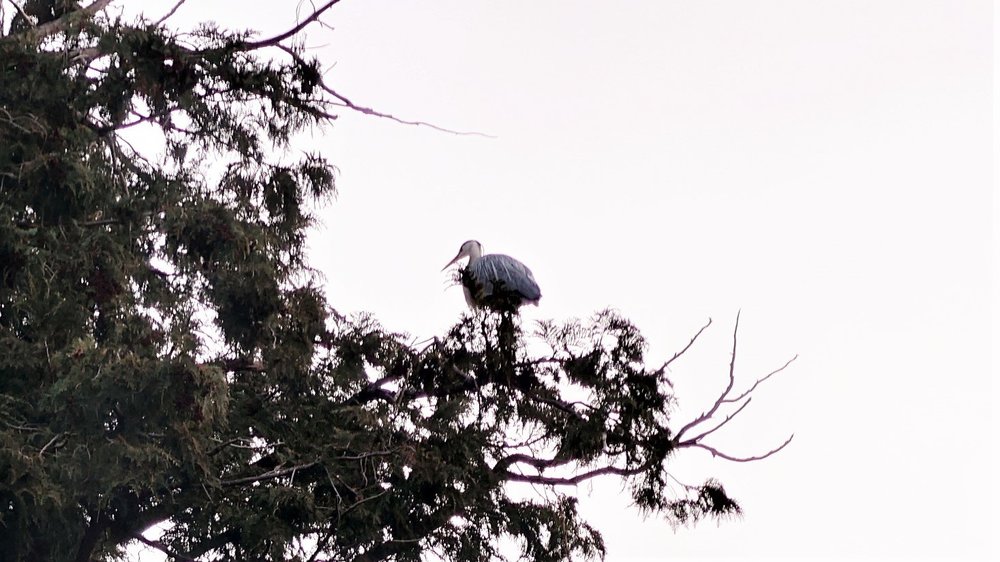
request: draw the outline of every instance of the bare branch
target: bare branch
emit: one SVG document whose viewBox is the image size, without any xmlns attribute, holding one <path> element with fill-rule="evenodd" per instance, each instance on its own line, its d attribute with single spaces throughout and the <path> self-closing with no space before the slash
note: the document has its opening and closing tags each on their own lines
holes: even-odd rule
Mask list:
<svg viewBox="0 0 1000 562">
<path fill-rule="evenodd" d="M 704 326 L 703 325 L 684 348 L 677 352 L 668 360 L 662 365 L 658 371 L 661 372 L 665 371 L 670 364 L 686 352 L 695 342 L 705 329 L 707 329 L 712 324 L 712 320 L 710 317 L 708 321 Z"/>
<path fill-rule="evenodd" d="M 230 446 L 236 446 L 236 448 L 247 448 L 251 449 L 254 447 L 245 445 L 247 441 L 245 438 L 234 438 L 217 445 L 207 452 L 207 456 L 213 456 Z"/>
<path fill-rule="evenodd" d="M 708 451 L 715 457 L 720 457 L 727 460 L 735 462 L 750 462 L 765 459 L 775 454 L 783 449 L 792 441 L 794 434 L 793 434 L 781 444 L 781 445 L 762 455 L 747 457 L 737 457 L 726 454 L 711 446 L 698 442 L 688 441 L 677 446 L 680 447 L 694 447 L 703 449 Z"/>
<path fill-rule="evenodd" d="M 291 475 L 297 471 L 310 468 L 318 464 L 317 460 L 312 462 L 298 465 L 282 469 L 277 469 L 261 474 L 254 476 L 224 480 L 220 482 L 223 486 L 233 486 L 250 483 L 264 481 Z"/>
<path fill-rule="evenodd" d="M 154 23 L 154 26 L 159 26 L 165 22 L 169 18 L 176 13 L 176 12 L 187 0 L 180 0 L 169 10 L 170 11 Z"/>
<path fill-rule="evenodd" d="M 487 138 L 497 138 L 497 136 L 475 131 L 458 131 L 438 126 L 428 122 L 402 119 L 387 113 L 380 112 L 371 108 L 357 105 L 325 84 L 321 83 L 320 85 L 324 90 L 338 98 L 343 103 L 335 104 L 363 114 L 387 119 L 401 124 L 417 126 L 424 126 L 438 131 L 461 136 L 477 136 Z"/>
<path fill-rule="evenodd" d="M 747 407 L 751 400 L 749 397 L 737 410 L 730 414 L 721 422 L 711 429 L 706 431 L 695 437 L 686 441 L 688 442 L 697 442 L 724 426 L 732 419 L 736 417 L 743 409 Z"/>
<path fill-rule="evenodd" d="M 574 486 L 596 477 L 608 474 L 612 474 L 625 477 L 632 476 L 643 472 L 644 467 L 639 467 L 631 469 L 627 469 L 611 466 L 604 467 L 577 474 L 571 477 L 549 477 L 538 475 L 528 475 L 508 472 L 504 471 L 498 475 L 505 480 L 515 482 L 522 482 L 555 486 L 560 485 Z"/>
<path fill-rule="evenodd" d="M 309 16 L 287 31 L 276 36 L 266 39 L 254 42 L 247 42 L 244 47 L 248 50 L 271 46 L 276 46 L 282 41 L 295 35 L 310 24 L 315 21 L 325 12 L 341 0 L 330 0 L 325 4 L 318 8 Z"/>
<path fill-rule="evenodd" d="M 757 380 L 751 388 L 734 398 L 728 398 L 722 401 L 725 402 L 737 402 L 747 396 L 755 390 L 757 386 L 767 380 L 772 376 L 782 371 L 790 365 L 794 361 L 797 359 L 798 355 L 796 355 L 789 360 L 781 367 L 769 373 L 765 376 Z"/>
<path fill-rule="evenodd" d="M 25 39 L 29 42 L 33 43 L 66 30 L 72 25 L 88 18 L 107 7 L 113 0 L 96 0 L 89 5 L 83 8 L 69 12 L 57 19 L 35 27 L 20 34 L 12 35 L 19 38 Z"/>
<path fill-rule="evenodd" d="M 710 409 L 687 424 L 677 434 L 675 439 L 680 440 L 684 433 L 695 426 L 711 418 L 726 399 L 733 388 L 735 379 L 734 374 L 737 344 L 737 337 L 740 314 L 738 311 L 734 328 L 732 353 L 728 376 L 728 385 Z"/>
<path fill-rule="evenodd" d="M 486 138 L 496 138 L 495 136 L 475 131 L 458 131 L 438 126 L 427 122 L 402 119 L 387 113 L 380 112 L 371 108 L 358 105 L 326 84 L 320 76 L 317 83 L 322 89 L 338 100 L 334 105 L 346 108 L 367 115 L 387 119 L 401 124 L 417 126 L 424 126 L 438 131 L 456 135 L 469 136 L 478 136 Z M 296 63 L 306 66 L 310 64 L 292 49 L 284 45 L 277 44 L 270 45 L 283 51 L 291 57 Z"/>
<path fill-rule="evenodd" d="M 32 27 L 36 27 L 32 17 L 28 16 L 23 10 L 21 6 L 14 2 L 14 0 L 9 0 L 10 3 L 26 22 Z"/>
<path fill-rule="evenodd" d="M 704 444 L 702 440 L 726 425 L 747 407 L 752 399 L 751 394 L 759 385 L 775 374 L 785 369 L 796 359 L 797 355 L 782 366 L 756 381 L 748 390 L 735 397 L 730 397 L 735 381 L 735 367 L 738 329 L 740 316 L 738 312 L 734 328 L 732 354 L 728 375 L 728 384 L 709 409 L 681 428 L 672 441 L 677 449 L 695 447 L 707 450 L 716 456 L 736 462 L 747 462 L 766 458 L 776 453 L 782 449 L 791 441 L 792 436 L 776 449 L 759 456 L 747 457 L 736 457 L 720 451 L 714 447 Z M 736 403 L 746 399 L 736 410 L 712 427 L 691 438 L 682 439 L 688 431 L 705 422 L 712 420 L 715 415 L 723 404 Z"/>
<path fill-rule="evenodd" d="M 38 453 L 38 457 L 41 458 L 49 447 L 58 442 L 58 441 L 66 436 L 62 431 L 54 436 L 46 443 Z"/>
</svg>

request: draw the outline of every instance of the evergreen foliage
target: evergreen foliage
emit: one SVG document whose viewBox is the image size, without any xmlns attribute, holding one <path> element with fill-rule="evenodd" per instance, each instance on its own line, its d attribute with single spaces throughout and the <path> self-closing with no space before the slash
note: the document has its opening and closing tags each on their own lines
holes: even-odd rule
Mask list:
<svg viewBox="0 0 1000 562">
<path fill-rule="evenodd" d="M 601 557 L 605 543 L 577 512 L 572 485 L 601 475 L 623 479 L 638 507 L 675 523 L 739 514 L 740 508 L 714 480 L 695 487 L 668 486 L 667 462 L 678 448 L 707 446 L 670 428 L 673 399 L 663 366 L 647 367 L 644 340 L 636 327 L 613 312 L 601 312 L 587 322 L 546 323 L 528 334 L 511 314 L 479 313 L 463 317 L 448 333 L 419 349 L 366 316 L 343 318 L 330 307 L 302 255 L 312 205 L 334 194 L 334 167 L 318 153 L 290 161 L 285 150 L 298 131 L 330 121 L 336 107 L 356 108 L 322 82 L 318 64 L 287 43 L 299 29 L 269 40 L 208 25 L 181 33 L 160 22 L 127 22 L 102 11 L 104 0 L 84 6 L 58 0 L 28 0 L 14 16 L 7 7 L 0 52 L 0 561 L 113 560 L 139 540 L 179 560 L 420 560 L 428 550 L 455 561 L 497 560 L 501 541 L 511 539 L 531 561 Z M 156 132 L 164 146 L 163 157 L 139 153 L 123 136 L 133 127 Z M 168 529 L 157 542 L 141 534 L 159 523 Z M 534 483 L 547 493 L 533 496 L 523 483 Z M 548 351 L 529 355 L 529 339 Z"/>
</svg>

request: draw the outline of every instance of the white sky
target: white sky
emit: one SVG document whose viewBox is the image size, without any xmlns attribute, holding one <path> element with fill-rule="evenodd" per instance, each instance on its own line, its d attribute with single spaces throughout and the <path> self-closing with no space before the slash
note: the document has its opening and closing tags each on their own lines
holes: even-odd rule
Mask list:
<svg viewBox="0 0 1000 562">
<path fill-rule="evenodd" d="M 674 530 L 657 519 L 640 520 L 613 482 L 580 488 L 584 510 L 607 537 L 610 562 L 647 559 L 902 558 L 985 559 L 996 541 L 995 434 L 991 323 L 991 258 L 995 256 L 992 135 L 993 7 L 989 1 L 889 0 L 793 1 L 344 0 L 323 19 L 335 29 L 310 28 L 308 43 L 331 68 L 326 80 L 358 103 L 406 118 L 488 133 L 498 138 L 461 137 L 350 114 L 310 141 L 338 164 L 340 197 L 322 214 L 325 224 L 312 239 L 314 264 L 326 274 L 330 302 L 342 312 L 370 311 L 388 327 L 424 338 L 440 333 L 465 310 L 464 297 L 439 270 L 469 237 L 531 266 L 544 294 L 540 308 L 526 310 L 526 319 L 586 317 L 602 307 L 613 306 L 637 323 L 651 342 L 651 361 L 661 361 L 682 347 L 709 316 L 716 322 L 674 371 L 683 421 L 700 412 L 724 384 L 733 318 L 743 309 L 738 374 L 746 385 L 799 353 L 792 367 L 760 388 L 752 405 L 713 442 L 734 455 L 764 452 L 794 432 L 797 438 L 783 453 L 759 463 L 732 464 L 695 452 L 678 455 L 675 476 L 689 482 L 717 476 L 746 509 L 742 520 Z M 294 2 L 188 2 L 174 18 L 175 24 L 204 19 L 275 33 L 295 23 Z M 143 3 L 151 17 L 166 13 L 173 0 Z"/>
</svg>

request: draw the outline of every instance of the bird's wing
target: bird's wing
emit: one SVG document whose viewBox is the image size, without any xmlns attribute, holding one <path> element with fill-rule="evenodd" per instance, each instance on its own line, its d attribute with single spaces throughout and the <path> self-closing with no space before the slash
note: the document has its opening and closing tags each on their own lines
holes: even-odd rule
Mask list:
<svg viewBox="0 0 1000 562">
<path fill-rule="evenodd" d="M 492 294 L 494 285 L 502 285 L 505 289 L 519 293 L 525 300 L 532 301 L 540 299 L 541 293 L 530 269 L 518 260 L 502 254 L 490 254 L 481 258 L 475 265 L 473 273 L 482 285 L 486 296 Z"/>
</svg>

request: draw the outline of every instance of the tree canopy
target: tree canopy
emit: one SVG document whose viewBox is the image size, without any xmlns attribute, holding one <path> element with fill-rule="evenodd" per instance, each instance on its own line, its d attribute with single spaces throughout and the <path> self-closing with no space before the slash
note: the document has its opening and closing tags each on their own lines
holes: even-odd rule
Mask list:
<svg viewBox="0 0 1000 562">
<path fill-rule="evenodd" d="M 420 560 L 428 552 L 451 560 L 484 561 L 502 558 L 504 544 L 514 544 L 532 561 L 601 557 L 605 549 L 600 533 L 579 516 L 573 486 L 598 476 L 622 479 L 638 509 L 675 524 L 738 514 L 741 508 L 714 479 L 695 486 L 673 482 L 667 466 L 676 451 L 695 447 L 737 461 L 704 441 L 743 409 L 762 377 L 741 393 L 735 386 L 735 337 L 727 387 L 703 416 L 678 422 L 671 417 L 675 401 L 667 369 L 697 338 L 664 363 L 646 360 L 647 343 L 635 325 L 611 310 L 582 321 L 544 322 L 529 330 L 511 313 L 478 312 L 465 315 L 446 333 L 419 347 L 365 315 L 341 316 L 327 302 L 302 246 L 317 207 L 335 192 L 335 168 L 318 152 L 289 157 L 297 133 L 330 124 L 338 111 L 378 112 L 352 103 L 325 82 L 318 61 L 308 58 L 294 39 L 337 3 L 325 2 L 287 32 L 266 38 L 205 24 L 195 29 L 173 30 L 166 18 L 127 20 L 105 11 L 111 0 L 95 0 L 87 5 L 61 0 L 26 0 L 4 6 L 0 55 L 0 560 L 112 560 L 140 541 L 177 560 Z M 134 147 L 126 134 L 138 128 L 153 133 L 162 151 Z M 143 534 L 158 524 L 167 530 L 155 541 Z"/>
</svg>

